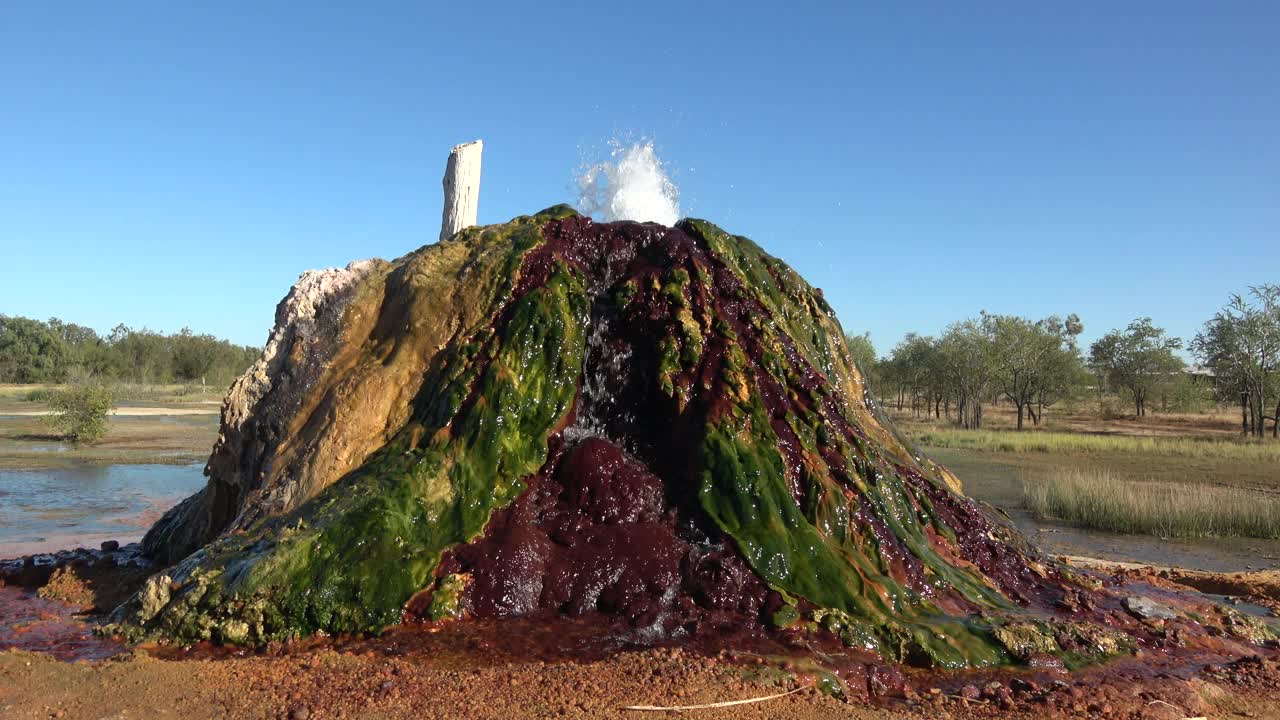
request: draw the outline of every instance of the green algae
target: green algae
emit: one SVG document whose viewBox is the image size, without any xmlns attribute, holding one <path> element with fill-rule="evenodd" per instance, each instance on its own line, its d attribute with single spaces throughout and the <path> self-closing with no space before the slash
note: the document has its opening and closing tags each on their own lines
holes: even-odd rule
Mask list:
<svg viewBox="0 0 1280 720">
<path fill-rule="evenodd" d="M 1028 622 L 1011 622 L 996 626 L 992 631 L 992 635 L 1012 657 L 1026 662 L 1037 654 L 1060 654 L 1062 650 L 1046 623 Z"/>
<path fill-rule="evenodd" d="M 467 586 L 467 576 L 462 574 L 448 574 L 441 578 L 433 588 L 427 616 L 430 620 L 437 621 L 459 617 L 461 613 L 460 603 Z"/>
<path fill-rule="evenodd" d="M 838 536 L 825 536 L 802 512 L 786 485 L 786 470 L 760 404 L 751 404 L 743 415 L 709 430 L 704 446 L 698 498 L 709 515 L 734 541 L 750 565 L 773 587 L 806 599 L 823 608 L 838 625 L 837 633 L 866 649 L 878 651 L 888 658 L 944 667 L 1005 663 L 1007 656 L 973 623 L 944 616 L 877 568 L 867 554 L 838 541 Z M 946 575 L 961 572 L 943 567 Z"/>
<path fill-rule="evenodd" d="M 718 318 L 715 328 L 727 345 L 720 377 L 734 403 L 724 418 L 710 418 L 701 454 L 698 495 L 704 510 L 733 541 L 752 567 L 774 588 L 806 599 L 823 609 L 818 619 L 849 643 L 898 659 L 945 667 L 1008 662 L 1009 655 L 981 620 L 948 618 L 925 599 L 893 578 L 889 549 L 878 546 L 883 539 L 855 519 L 859 494 L 890 536 L 924 564 L 927 577 L 938 591 L 952 591 L 980 606 L 1007 612 L 1013 606 L 977 572 L 957 567 L 935 551 L 926 530 L 930 526 L 939 537 L 955 538 L 920 492 L 912 492 L 890 462 L 859 439 L 849 440 L 830 430 L 835 419 L 859 427 L 853 408 L 830 391 L 825 373 L 815 389 L 806 389 L 796 369 L 783 360 L 782 348 L 789 343 L 818 370 L 838 374 L 846 360 L 834 353 L 832 339 L 844 339 L 821 297 L 791 271 L 744 238 L 729 235 L 705 221 L 686 221 L 708 244 L 713 256 L 741 278 L 747 298 L 757 300 L 777 322 L 752 324 L 763 352 L 760 364 L 753 369 L 729 325 Z M 785 389 L 794 409 L 782 418 L 800 443 L 801 459 L 796 480 L 805 497 L 799 504 L 792 494 L 790 473 L 760 394 L 753 387 L 765 377 Z M 823 446 L 834 446 L 846 463 L 840 479 L 820 457 Z"/>
<path fill-rule="evenodd" d="M 619 308 L 654 299 L 667 314 L 655 357 L 658 389 L 685 411 L 696 388 L 690 380 L 718 360 L 699 388 L 722 402 L 705 424 L 695 471 L 698 503 L 762 579 L 787 602 L 768 619 L 776 627 L 824 628 L 851 645 L 914 664 L 949 668 L 998 664 L 1044 652 L 1083 659 L 1104 656 L 1104 651 L 1063 650 L 1059 636 L 1081 647 L 1122 648 L 1118 640 L 1028 621 L 975 569 L 938 554 L 935 542 L 958 543 L 927 495 L 908 483 L 900 467 L 919 470 L 928 481 L 947 486 L 944 470 L 918 458 L 887 421 L 866 405 L 838 323 L 819 291 L 746 238 L 728 235 L 706 221 L 690 220 L 681 226 L 706 242 L 713 268 L 698 260 L 661 272 L 622 281 L 602 296 Z M 479 537 L 493 512 L 510 504 L 548 459 L 547 437 L 564 425 L 583 369 L 593 301 L 580 270 L 554 259 L 546 281 L 515 298 L 526 255 L 543 243 L 542 225 L 573 212 L 560 206 L 508 224 L 465 230 L 443 245 L 490 254 L 480 296 L 488 305 L 486 324 L 462 328 L 437 351 L 417 394 L 411 416 L 380 450 L 301 508 L 210 544 L 173 572 L 179 588 L 162 608 L 134 619 L 157 633 L 184 640 L 259 642 L 315 632 L 375 631 L 400 620 L 405 602 L 429 587 L 429 619 L 457 618 L 467 579 L 459 574 L 435 578 L 444 551 Z M 764 308 L 731 325 L 716 302 L 712 273 L 726 270 L 742 281 L 735 298 Z M 991 613 L 950 617 L 930 601 L 935 592 L 953 594 Z M 904 550 L 920 562 L 928 586 L 923 591 L 906 586 L 894 561 Z M 427 272 L 431 248 L 410 255 L 379 274 Z M 763 397 L 777 386 L 788 401 L 785 411 L 769 410 Z M 799 446 L 786 457 L 778 433 L 789 429 Z M 363 362 L 386 362 L 389 350 L 372 347 Z M 434 310 L 426 303 L 409 314 L 415 319 Z M 800 598 L 818 609 L 801 613 Z"/>
<path fill-rule="evenodd" d="M 625 308 L 632 300 L 636 295 L 639 289 L 638 284 L 634 279 L 629 279 L 618 287 L 614 294 L 613 299 L 615 305 L 621 308 Z"/>
<path fill-rule="evenodd" d="M 1223 626 L 1228 634 L 1254 644 L 1261 644 L 1280 640 L 1280 624 L 1274 621 L 1246 614 L 1236 609 L 1223 605 L 1218 605 L 1217 610 L 1223 617 Z"/>
<path fill-rule="evenodd" d="M 457 346 L 424 383 L 422 404 L 412 421 L 361 467 L 292 514 L 214 543 L 183 564 L 174 578 L 184 586 L 154 624 L 167 636 L 185 640 L 247 638 L 258 642 L 322 630 L 329 632 L 376 631 L 399 620 L 405 600 L 427 585 L 444 549 L 479 536 L 493 511 L 510 503 L 525 487 L 521 479 L 537 471 L 547 460 L 546 437 L 561 423 L 572 405 L 585 351 L 590 301 L 579 273 L 559 264 L 544 285 L 516 300 L 509 321 L 496 333 L 485 331 Z"/>
<path fill-rule="evenodd" d="M 712 255 L 741 281 L 739 292 L 759 302 L 767 312 L 750 318 L 749 323 L 755 330 L 772 335 L 773 344 L 764 350 L 781 355 L 782 347 L 777 337 L 783 333 L 799 352 L 827 381 L 820 389 L 826 402 L 834 403 L 879 445 L 899 465 L 915 470 L 958 491 L 958 481 L 940 466 L 921 459 L 910 443 L 878 409 L 865 401 L 863 379 L 849 354 L 843 332 L 831 308 L 822 295 L 784 262 L 769 255 L 748 237 L 730 234 L 706 220 L 690 218 L 682 221 L 680 227 L 703 241 Z M 831 392 L 837 386 L 841 392 Z"/>
</svg>

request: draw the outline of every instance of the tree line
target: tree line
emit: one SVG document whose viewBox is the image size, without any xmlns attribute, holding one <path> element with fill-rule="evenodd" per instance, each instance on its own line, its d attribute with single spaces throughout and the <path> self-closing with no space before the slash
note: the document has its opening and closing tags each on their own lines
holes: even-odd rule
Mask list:
<svg viewBox="0 0 1280 720">
<path fill-rule="evenodd" d="M 1186 347 L 1202 364 L 1193 377 L 1178 353 L 1185 345 L 1145 316 L 1107 333 L 1084 350 L 1076 340 L 1085 327 L 1076 314 L 1038 319 L 986 313 L 948 325 L 938 337 L 909 333 L 884 357 L 879 357 L 868 334 L 847 336 L 850 352 L 867 381 L 872 398 L 901 410 L 948 419 L 967 429 L 981 428 L 985 405 L 1005 401 L 1015 408 L 1018 429 L 1039 424 L 1046 410 L 1066 399 L 1078 399 L 1090 392 L 1127 401 L 1137 417 L 1145 416 L 1154 397 L 1163 408 L 1185 409 L 1198 396 L 1218 402 L 1241 403 L 1242 433 L 1262 437 L 1268 420 L 1273 438 L 1280 434 L 1280 285 L 1251 287 L 1247 295 L 1232 295 L 1227 305 L 1204 324 L 1204 328 Z"/>
<path fill-rule="evenodd" d="M 239 345 L 205 334 L 196 334 L 188 328 L 169 334 L 119 325 L 104 337 L 90 328 L 53 318 L 46 322 L 18 316 L 0 315 L 0 383 L 124 382 L 146 384 L 195 383 L 227 386 L 257 359 L 261 348 Z"/>
</svg>

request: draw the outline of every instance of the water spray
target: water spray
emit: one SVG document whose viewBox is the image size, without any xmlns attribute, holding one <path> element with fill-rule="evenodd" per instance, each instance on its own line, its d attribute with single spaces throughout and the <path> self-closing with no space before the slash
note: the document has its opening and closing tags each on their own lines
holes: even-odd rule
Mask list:
<svg viewBox="0 0 1280 720">
<path fill-rule="evenodd" d="M 625 146 L 615 142 L 610 159 L 591 166 L 583 172 L 578 181 L 579 186 L 578 209 L 598 220 L 606 222 L 629 220 L 673 225 L 680 217 L 679 190 L 668 174 L 664 165 L 655 152 L 652 142 L 643 142 Z"/>
</svg>

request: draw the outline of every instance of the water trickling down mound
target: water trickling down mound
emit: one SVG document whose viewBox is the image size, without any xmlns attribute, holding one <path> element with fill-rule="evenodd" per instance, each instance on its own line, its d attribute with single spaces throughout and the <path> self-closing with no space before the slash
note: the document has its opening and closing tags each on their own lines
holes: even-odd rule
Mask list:
<svg viewBox="0 0 1280 720">
<path fill-rule="evenodd" d="M 671 227 L 633 223 L 598 224 L 560 206 L 504 225 L 470 229 L 391 263 L 377 261 L 304 278 L 283 303 L 265 357 L 231 389 L 205 487 L 159 521 L 144 542 L 150 555 L 174 565 L 115 615 L 120 627 L 175 639 L 259 642 L 310 633 L 375 631 L 402 620 L 605 613 L 626 624 L 638 639 L 714 633 L 733 627 L 827 629 L 851 645 L 917 664 L 952 667 L 1007 662 L 1073 662 L 1114 654 L 1149 636 L 1092 582 L 1035 557 L 1016 534 L 960 494 L 947 471 L 917 457 L 867 402 L 835 317 L 819 291 L 750 241 L 695 219 Z"/>
</svg>

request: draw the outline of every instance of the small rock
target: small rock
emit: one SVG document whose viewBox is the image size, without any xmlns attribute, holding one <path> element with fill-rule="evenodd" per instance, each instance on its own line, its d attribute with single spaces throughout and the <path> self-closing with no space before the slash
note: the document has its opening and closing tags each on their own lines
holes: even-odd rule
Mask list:
<svg viewBox="0 0 1280 720">
<path fill-rule="evenodd" d="M 1132 614 L 1143 619 L 1154 619 L 1167 620 L 1176 618 L 1177 614 L 1167 606 L 1148 598 L 1135 596 L 1124 598 L 1124 607 Z"/>
<path fill-rule="evenodd" d="M 158 614 L 169 601 L 171 597 L 171 591 L 170 584 L 174 581 L 167 575 L 161 574 L 149 578 L 138 595 L 140 602 L 139 619 L 144 622 L 150 620 Z"/>
<path fill-rule="evenodd" d="M 310 713 L 309 709 L 305 706 L 300 706 L 293 709 L 290 713 L 290 720 L 308 720 Z"/>
<path fill-rule="evenodd" d="M 100 547 L 103 552 L 113 552 L 119 550 L 120 546 L 120 542 L 113 540 L 109 540 L 101 543 Z"/>
<path fill-rule="evenodd" d="M 1016 677 L 1011 680 L 1010 685 L 1014 691 L 1025 693 L 1035 693 L 1039 691 L 1039 686 L 1033 681 Z"/>
</svg>

